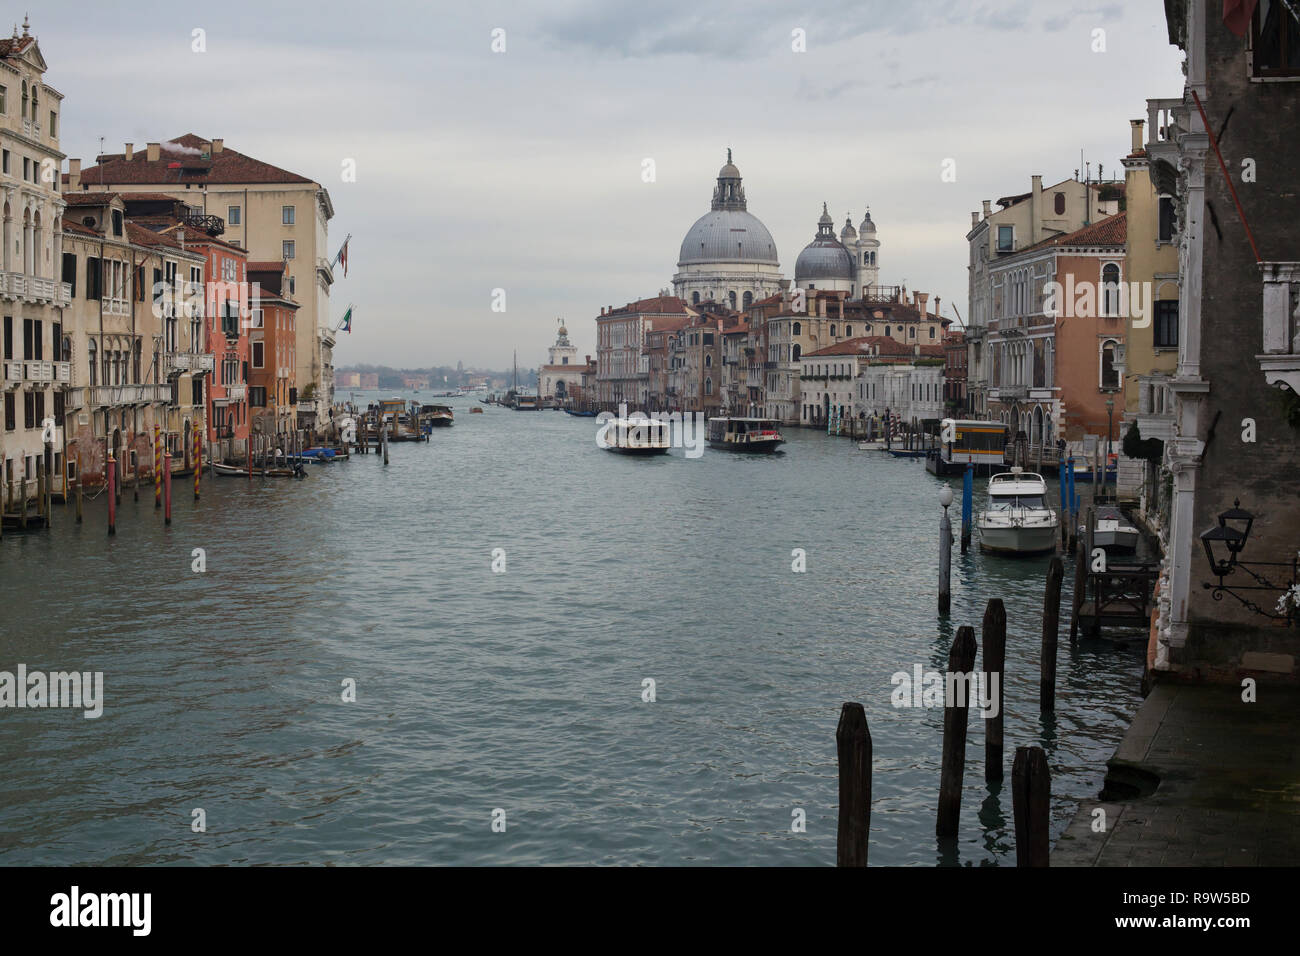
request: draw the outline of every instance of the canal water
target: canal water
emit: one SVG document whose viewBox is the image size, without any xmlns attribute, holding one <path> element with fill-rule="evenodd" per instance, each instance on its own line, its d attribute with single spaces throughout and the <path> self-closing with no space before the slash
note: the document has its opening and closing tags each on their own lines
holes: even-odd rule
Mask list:
<svg viewBox="0 0 1300 956">
<path fill-rule="evenodd" d="M 1036 713 L 1044 559 L 1014 560 L 954 552 L 953 615 L 945 622 L 935 612 L 940 484 L 920 463 L 857 450 L 852 442 L 794 428 L 784 455 L 624 458 L 596 447 L 596 422 L 554 412 L 518 413 L 457 398 L 455 426 L 420 444 L 393 445 L 388 467 L 375 455 L 311 469 L 306 481 L 204 478 L 200 503 L 178 482 L 173 526 L 165 528 L 149 489 L 123 497 L 116 538 L 107 538 L 105 499 L 86 502 L 84 524 L 56 505 L 54 529 L 0 541 L 0 670 L 103 672 L 103 716 L 65 709 L 0 709 L 0 864 L 834 864 L 837 811 L 836 725 L 842 701 L 863 702 L 875 745 L 871 862 L 878 865 L 1014 864 L 1010 768 L 1016 745 L 1045 746 L 1051 766 L 1055 839 L 1081 800 L 1097 796 L 1104 766 L 1138 705 L 1143 651 L 1102 641 L 1061 642 L 1056 718 Z M 955 626 L 978 623 L 991 596 L 1007 602 L 1006 785 L 983 783 L 983 721 L 972 713 L 959 839 L 940 844 L 934 834 L 943 710 L 892 706 L 892 674 L 943 670 Z M 795 548 L 806 553 L 806 572 L 792 572 Z"/>
</svg>

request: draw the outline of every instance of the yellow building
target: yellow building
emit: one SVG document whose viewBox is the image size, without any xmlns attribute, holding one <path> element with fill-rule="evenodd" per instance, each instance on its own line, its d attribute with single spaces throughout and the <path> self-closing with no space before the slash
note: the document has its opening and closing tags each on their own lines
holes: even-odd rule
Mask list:
<svg viewBox="0 0 1300 956">
<path fill-rule="evenodd" d="M 1124 414 L 1116 438 L 1124 436 L 1136 422 L 1142 438 L 1168 440 L 1174 435 L 1173 397 L 1168 384 L 1177 367 L 1179 338 L 1179 267 L 1173 197 L 1159 194 L 1150 175 L 1151 161 L 1144 147 L 1144 120 L 1131 120 L 1132 149 L 1123 162 L 1126 172 L 1127 239 L 1124 274 L 1128 287 L 1127 343 L 1118 366 L 1123 384 Z M 1119 455 L 1117 486 L 1120 493 L 1144 498 L 1152 517 L 1159 509 L 1156 496 L 1158 463 Z"/>
</svg>

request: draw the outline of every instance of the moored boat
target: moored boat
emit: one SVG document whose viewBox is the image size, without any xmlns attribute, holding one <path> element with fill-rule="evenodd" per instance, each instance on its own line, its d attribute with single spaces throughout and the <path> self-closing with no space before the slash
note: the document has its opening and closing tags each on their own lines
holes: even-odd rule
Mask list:
<svg viewBox="0 0 1300 956">
<path fill-rule="evenodd" d="M 598 435 L 598 443 L 606 449 L 620 454 L 645 456 L 668 453 L 670 445 L 669 426 L 667 422 L 643 418 L 623 419 L 615 418 L 605 423 Z"/>
<path fill-rule="evenodd" d="M 712 447 L 724 450 L 757 453 L 773 452 L 785 441 L 774 420 L 744 417 L 715 417 L 708 420 L 708 443 Z"/>
<path fill-rule="evenodd" d="M 1118 509 L 1110 506 L 1105 506 L 1098 509 L 1095 516 L 1095 524 L 1093 534 L 1093 545 L 1109 551 L 1132 552 L 1136 550 L 1139 538 L 1138 529 L 1127 520 Z M 1080 525 L 1080 539 L 1086 535 L 1086 526 Z"/>
<path fill-rule="evenodd" d="M 982 551 L 998 554 L 1027 555 L 1055 552 L 1059 527 L 1058 516 L 1047 505 L 1046 484 L 1040 474 L 1023 472 L 1017 465 L 1008 472 L 993 475 L 989 480 L 987 507 L 978 514 L 976 523 L 980 533 L 980 547 Z"/>
</svg>

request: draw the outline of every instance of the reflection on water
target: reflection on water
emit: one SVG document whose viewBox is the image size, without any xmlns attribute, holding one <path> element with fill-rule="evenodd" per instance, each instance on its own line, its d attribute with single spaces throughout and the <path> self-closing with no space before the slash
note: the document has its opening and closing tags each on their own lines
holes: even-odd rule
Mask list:
<svg viewBox="0 0 1300 956">
<path fill-rule="evenodd" d="M 843 700 L 863 702 L 875 744 L 871 860 L 875 864 L 1014 863 L 1009 777 L 1016 745 L 1041 744 L 1050 758 L 1056 836 L 1080 798 L 1096 796 L 1104 767 L 1137 704 L 1142 652 L 1098 640 L 1060 646 L 1056 718 L 1037 715 L 1042 590 L 1048 558 L 1017 560 L 953 553 L 952 620 L 937 619 L 938 482 L 916 461 L 895 460 L 815 432 L 790 429 L 785 455 L 626 458 L 595 447 L 596 422 L 552 412 L 518 413 L 456 399 L 456 425 L 423 444 L 394 445 L 389 467 L 376 455 L 312 469 L 306 482 L 206 478 L 198 505 L 178 492 L 173 525 L 166 529 L 147 495 L 123 497 L 116 538 L 106 538 L 103 499 L 88 504 L 83 526 L 60 509 L 52 532 L 0 541 L 5 613 L 0 628 L 0 668 L 103 670 L 106 712 L 93 722 L 70 710 L 0 710 L 0 861 L 7 863 L 586 863 L 833 864 L 837 812 L 836 723 Z M 1008 617 L 1004 786 L 984 784 L 982 720 L 972 714 L 960 838 L 944 847 L 934 837 L 942 710 L 892 707 L 893 673 L 943 669 L 955 625 L 979 625 L 988 597 L 1002 597 Z M 193 548 L 206 550 L 207 573 L 191 572 Z M 795 548 L 806 549 L 807 573 L 791 573 Z M 807 833 L 791 832 L 794 809 L 807 811 Z M 205 810 L 207 832 L 192 832 L 193 811 Z M 505 573 L 492 573 L 493 549 L 504 550 Z M 506 832 L 491 829 L 495 808 L 506 811 Z M 347 681 L 355 681 L 356 702 L 341 699 Z M 646 679 L 654 680 L 655 701 L 642 701 Z"/>
</svg>

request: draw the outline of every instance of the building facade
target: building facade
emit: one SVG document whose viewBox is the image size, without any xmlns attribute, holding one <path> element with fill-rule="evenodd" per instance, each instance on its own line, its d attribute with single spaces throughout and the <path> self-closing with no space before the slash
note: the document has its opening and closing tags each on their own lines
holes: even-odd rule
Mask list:
<svg viewBox="0 0 1300 956">
<path fill-rule="evenodd" d="M 323 423 L 332 403 L 334 337 L 329 298 L 335 277 L 328 245 L 328 224 L 334 213 L 328 190 L 313 180 L 250 157 L 224 145 L 224 141 L 187 134 L 165 143 L 151 142 L 141 151 L 128 142 L 122 153 L 99 155 L 96 165 L 83 170 L 79 160 L 71 160 L 65 191 L 155 192 L 171 195 L 199 208 L 203 214 L 223 220 L 223 239 L 244 249 L 254 261 L 284 260 L 289 281 L 287 294 L 300 304 L 296 330 L 298 400 Z"/>
<path fill-rule="evenodd" d="M 1300 30 L 1280 3 L 1259 3 L 1239 36 L 1224 25 L 1220 5 L 1201 0 L 1166 4 L 1170 40 L 1186 53 L 1184 93 L 1179 99 L 1150 101 L 1146 150 L 1157 192 L 1174 196 L 1180 279 L 1178 362 L 1169 386 L 1174 396 L 1174 433 L 1163 449 L 1172 495 L 1157 620 L 1148 657 L 1156 674 L 1237 683 L 1246 678 L 1295 682 L 1300 630 L 1283 618 L 1289 606 L 1280 590 L 1216 593 L 1212 586 L 1264 585 L 1247 573 L 1251 562 L 1278 562 L 1252 570 L 1272 585 L 1288 586 L 1300 535 L 1300 499 L 1293 493 L 1300 455 L 1296 424 L 1300 419 L 1300 236 L 1295 229 L 1294 198 L 1300 191 L 1300 168 L 1293 160 L 1298 128 Z M 1218 528 L 1217 559 L 1226 560 L 1223 537 L 1236 541 L 1236 572 L 1220 580 L 1204 550 Z M 1241 182 L 1239 156 L 1252 158 L 1260 171 L 1256 182 Z M 1220 168 L 1211 142 L 1216 135 L 1236 182 L 1235 187 Z M 1231 516 L 1236 502 L 1255 519 L 1249 526 Z"/>
</svg>

